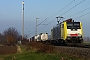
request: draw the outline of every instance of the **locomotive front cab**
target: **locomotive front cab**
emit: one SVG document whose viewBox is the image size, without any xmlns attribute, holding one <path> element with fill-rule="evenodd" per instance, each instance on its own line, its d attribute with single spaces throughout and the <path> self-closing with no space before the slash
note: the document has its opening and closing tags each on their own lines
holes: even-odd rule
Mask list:
<svg viewBox="0 0 90 60">
<path fill-rule="evenodd" d="M 77 43 L 81 43 L 83 39 L 82 38 L 82 29 L 81 22 L 67 22 L 67 41 L 70 42 Z"/>
<path fill-rule="evenodd" d="M 74 22 L 74 19 L 73 21 L 71 20 L 67 20 L 65 21 L 64 22 L 64 32 L 63 36 L 65 41 L 67 42 L 74 43 L 82 43 L 83 42 L 83 38 L 82 35 L 83 37 L 82 28 L 82 23 L 80 22 Z"/>
</svg>

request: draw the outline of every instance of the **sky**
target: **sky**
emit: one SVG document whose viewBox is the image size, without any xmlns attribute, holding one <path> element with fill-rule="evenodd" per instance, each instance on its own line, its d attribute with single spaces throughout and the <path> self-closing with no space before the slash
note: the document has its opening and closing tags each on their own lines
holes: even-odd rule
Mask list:
<svg viewBox="0 0 90 60">
<path fill-rule="evenodd" d="M 76 21 L 82 22 L 83 28 L 84 36 L 86 36 L 90 37 L 90 25 L 89 27 L 90 21 L 90 0 L 5 0 L 0 0 L 0 33 L 4 33 L 2 32 L 5 31 L 7 28 L 12 27 L 16 28 L 19 32 L 21 35 L 22 33 L 22 2 L 24 1 L 25 5 L 24 3 L 24 34 L 27 35 L 29 36 L 27 37 L 31 37 L 35 35 L 36 24 L 36 18 L 40 18 L 37 20 L 37 24 L 41 24 L 38 26 L 37 27 L 37 34 L 41 33 L 42 32 L 46 32 L 50 34 L 50 31 L 53 26 L 56 26 L 57 22 L 57 19 L 54 17 L 61 16 L 65 18 L 61 19 L 62 22 L 63 20 L 71 18 Z M 46 25 L 47 24 L 49 25 Z"/>
</svg>

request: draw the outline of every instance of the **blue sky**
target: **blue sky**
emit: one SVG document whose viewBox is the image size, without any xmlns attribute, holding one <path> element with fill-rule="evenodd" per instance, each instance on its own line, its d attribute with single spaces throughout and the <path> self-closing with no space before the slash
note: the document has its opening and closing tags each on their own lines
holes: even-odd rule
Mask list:
<svg viewBox="0 0 90 60">
<path fill-rule="evenodd" d="M 38 27 L 38 33 L 45 32 L 46 32 L 50 33 L 50 29 L 57 24 L 56 19 L 55 17 L 59 16 L 63 16 L 64 18 L 65 19 L 72 18 L 76 21 L 81 21 L 83 25 L 84 36 L 89 36 L 90 38 L 90 32 L 89 34 L 90 26 L 89 28 L 90 20 L 90 7 L 89 3 L 90 5 L 90 0 L 84 0 L 86 1 L 82 0 L 25 0 L 25 1 L 23 0 L 0 0 L 0 33 L 1 33 L 5 30 L 10 27 L 15 27 L 20 33 L 21 35 L 22 31 L 22 1 L 24 1 L 25 5 L 24 8 L 25 6 L 24 14 L 25 20 L 24 18 L 25 23 L 24 28 L 25 26 L 25 35 L 31 36 L 35 35 L 35 30 L 36 20 L 37 16 L 39 18 L 37 24 L 38 22 L 38 24 L 44 20 L 46 20 L 40 25 Z M 42 24 L 48 24 L 50 24 L 46 26 Z M 81 16 L 82 16 L 81 18 L 77 18 Z M 71 2 L 73 3 L 70 4 L 70 1 Z M 67 6 L 69 3 L 70 5 L 68 6 Z M 81 3 L 79 2 L 84 1 Z M 73 6 L 78 5 L 75 7 Z M 64 8 L 66 6 L 68 7 Z M 71 11 L 68 11 L 69 10 Z M 81 12 L 82 11 L 84 12 Z M 66 12 L 68 13 L 65 13 Z"/>
</svg>

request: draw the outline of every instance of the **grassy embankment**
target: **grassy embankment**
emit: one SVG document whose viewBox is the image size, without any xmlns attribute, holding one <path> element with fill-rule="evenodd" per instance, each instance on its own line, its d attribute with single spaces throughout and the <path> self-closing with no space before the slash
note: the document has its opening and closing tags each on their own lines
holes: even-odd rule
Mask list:
<svg viewBox="0 0 90 60">
<path fill-rule="evenodd" d="M 85 60 L 81 58 L 75 57 L 74 56 L 65 55 L 65 54 L 58 54 L 58 53 L 56 53 L 55 51 L 51 52 L 50 51 L 48 52 L 48 51 L 45 51 L 51 48 L 45 45 L 44 46 L 43 45 L 41 46 L 41 43 L 40 46 L 38 46 L 38 44 L 35 43 L 34 45 L 36 44 L 37 45 L 37 47 L 36 46 L 33 46 L 33 47 L 35 47 L 35 49 L 32 49 L 30 48 L 27 50 L 27 46 L 23 46 L 21 45 L 21 49 L 22 51 L 15 54 L 9 54 L 9 55 L 0 55 L 0 60 Z M 37 49 L 37 47 L 40 47 L 38 50 L 36 50 Z M 42 49 L 42 48 L 45 48 L 45 49 Z M 30 45 L 30 46 L 32 46 Z M 28 46 L 29 47 L 29 46 Z M 40 46 L 41 46 L 41 47 Z M 47 48 L 46 48 L 47 47 Z M 41 52 L 40 51 L 41 51 Z"/>
</svg>

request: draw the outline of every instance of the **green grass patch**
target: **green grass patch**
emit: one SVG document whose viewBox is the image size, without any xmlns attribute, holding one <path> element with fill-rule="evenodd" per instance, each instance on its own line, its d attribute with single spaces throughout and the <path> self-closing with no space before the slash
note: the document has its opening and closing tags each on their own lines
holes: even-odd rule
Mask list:
<svg viewBox="0 0 90 60">
<path fill-rule="evenodd" d="M 2 58 L 2 60 L 64 60 L 62 59 L 67 60 L 82 60 L 82 58 L 78 58 L 71 56 L 70 56 L 63 54 L 49 53 L 44 54 L 46 53 L 40 53 L 28 51 L 24 52 L 15 54 L 5 55 L 0 55 L 0 58 Z"/>
<path fill-rule="evenodd" d="M 0 58 L 3 58 L 3 60 L 59 60 L 59 57 L 55 55 L 49 54 L 40 53 L 30 52 L 29 51 L 25 52 L 16 54 L 6 55 L 0 56 Z"/>
</svg>

